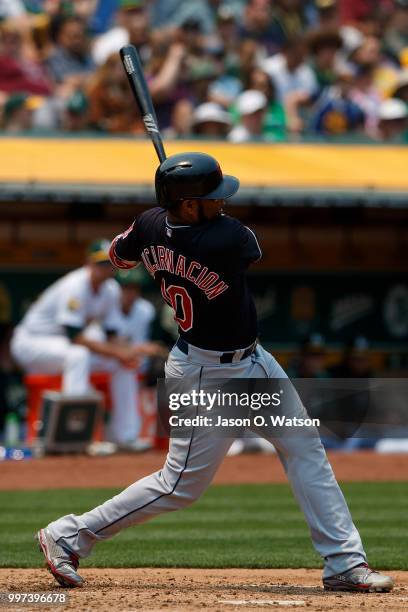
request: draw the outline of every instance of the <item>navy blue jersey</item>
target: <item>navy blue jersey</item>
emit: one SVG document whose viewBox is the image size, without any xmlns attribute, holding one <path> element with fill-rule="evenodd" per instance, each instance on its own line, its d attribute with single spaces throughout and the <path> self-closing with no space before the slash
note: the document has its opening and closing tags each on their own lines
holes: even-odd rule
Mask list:
<svg viewBox="0 0 408 612">
<path fill-rule="evenodd" d="M 141 261 L 160 287 L 163 298 L 173 308 L 181 337 L 188 343 L 207 350 L 231 351 L 247 347 L 255 341 L 257 334 L 257 320 L 255 306 L 247 285 L 245 271 L 250 264 L 260 259 L 262 254 L 255 234 L 238 220 L 226 215 L 221 215 L 210 221 L 189 225 L 174 225 L 168 222 L 166 209 L 157 207 L 140 214 L 128 230 L 114 239 L 111 248 L 111 258 L 114 265 L 120 268 L 131 268 Z"/>
</svg>

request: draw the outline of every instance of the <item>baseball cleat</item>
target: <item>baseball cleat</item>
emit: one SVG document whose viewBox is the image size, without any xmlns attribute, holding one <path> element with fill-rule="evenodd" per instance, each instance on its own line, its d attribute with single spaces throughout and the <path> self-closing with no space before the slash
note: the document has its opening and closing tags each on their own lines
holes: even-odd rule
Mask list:
<svg viewBox="0 0 408 612">
<path fill-rule="evenodd" d="M 61 586 L 67 588 L 81 587 L 84 583 L 83 579 L 76 571 L 79 564 L 78 558 L 72 553 L 67 552 L 65 549 L 58 545 L 52 537 L 48 529 L 46 528 L 39 530 L 35 537 L 38 541 L 39 547 L 45 558 L 47 568 Z"/>
<path fill-rule="evenodd" d="M 364 563 L 341 574 L 338 574 L 328 578 L 323 579 L 324 590 L 337 591 L 372 592 L 388 592 L 392 590 L 394 586 L 394 582 L 391 577 L 382 574 L 369 568 L 367 564 Z"/>
</svg>

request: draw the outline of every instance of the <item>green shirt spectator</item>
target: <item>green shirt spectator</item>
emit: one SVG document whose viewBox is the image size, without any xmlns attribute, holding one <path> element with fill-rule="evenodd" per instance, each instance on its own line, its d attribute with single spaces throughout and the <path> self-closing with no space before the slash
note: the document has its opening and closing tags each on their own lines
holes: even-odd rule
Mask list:
<svg viewBox="0 0 408 612">
<path fill-rule="evenodd" d="M 254 68 L 250 73 L 247 84 L 247 89 L 260 91 L 267 97 L 267 104 L 265 109 L 263 121 L 262 136 L 263 139 L 277 142 L 285 141 L 287 132 L 287 121 L 284 106 L 276 98 L 276 96 L 274 84 L 268 74 L 259 68 Z M 240 116 L 235 104 L 230 109 L 234 124 L 239 122 Z"/>
</svg>

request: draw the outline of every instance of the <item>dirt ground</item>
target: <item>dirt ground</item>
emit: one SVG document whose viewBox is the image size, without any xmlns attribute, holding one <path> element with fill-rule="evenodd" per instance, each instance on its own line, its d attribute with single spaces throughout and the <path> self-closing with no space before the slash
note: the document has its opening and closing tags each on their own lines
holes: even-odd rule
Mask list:
<svg viewBox="0 0 408 612">
<path fill-rule="evenodd" d="M 0 490 L 25 490 L 73 487 L 124 487 L 162 467 L 165 457 L 164 452 L 151 452 L 143 454 L 119 454 L 108 457 L 88 457 L 83 455 L 54 457 L 21 461 L 3 461 L 1 467 Z M 405 481 L 408 477 L 408 454 L 402 455 L 393 454 L 381 455 L 366 451 L 353 453 L 329 452 L 329 457 L 338 481 Z M 253 455 L 247 454 L 225 459 L 214 480 L 215 484 L 278 483 L 288 482 L 276 455 Z"/>
<path fill-rule="evenodd" d="M 217 611 L 282 609 L 291 611 L 303 608 L 318 611 L 387 611 L 395 612 L 408 609 L 408 572 L 392 572 L 398 585 L 392 593 L 386 594 L 333 593 L 325 592 L 321 586 L 320 570 L 245 570 L 147 569 L 86 569 L 81 572 L 86 580 L 86 585 L 83 589 L 62 590 L 45 570 L 30 570 L 8 569 L 0 570 L 1 591 L 65 593 L 70 601 L 60 606 L 20 606 L 18 610 L 65 610 L 109 612 L 134 611 L 138 610 L 187 612 L 202 609 Z M 6 607 L 1 609 L 17 610 L 17 607 Z"/>
</svg>

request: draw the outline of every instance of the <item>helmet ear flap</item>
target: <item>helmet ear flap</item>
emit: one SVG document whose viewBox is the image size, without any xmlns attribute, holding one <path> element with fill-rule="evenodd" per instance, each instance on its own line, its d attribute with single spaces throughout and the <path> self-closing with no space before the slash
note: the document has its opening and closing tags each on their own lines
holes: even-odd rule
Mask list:
<svg viewBox="0 0 408 612">
<path fill-rule="evenodd" d="M 165 178 L 167 173 L 166 171 L 162 171 L 160 165 L 156 172 L 155 181 L 156 198 L 159 206 L 169 209 L 169 208 L 173 207 L 174 203 L 171 200 L 168 188 L 167 180 L 166 182 Z"/>
<path fill-rule="evenodd" d="M 174 208 L 183 198 L 175 199 L 171 194 L 171 186 L 172 180 L 179 183 L 182 178 L 178 173 L 181 172 L 185 169 L 192 168 L 192 164 L 188 161 L 176 161 L 172 165 L 168 165 L 168 159 L 157 168 L 155 179 L 156 195 L 159 205 L 168 209 Z"/>
</svg>

